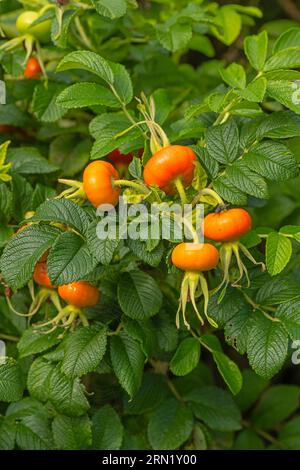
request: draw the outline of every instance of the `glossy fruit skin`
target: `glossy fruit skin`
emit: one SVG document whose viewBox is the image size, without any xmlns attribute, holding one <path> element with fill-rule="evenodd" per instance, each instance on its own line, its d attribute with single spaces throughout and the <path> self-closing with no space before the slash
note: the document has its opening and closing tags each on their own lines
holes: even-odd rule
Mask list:
<svg viewBox="0 0 300 470">
<path fill-rule="evenodd" d="M 227 210 L 218 213 L 213 213 L 209 214 L 204 218 L 203 229 L 205 237 L 218 242 L 230 242 L 239 240 L 244 235 L 251 230 L 252 224 L 252 219 L 249 213 L 245 209 L 239 208 L 235 208 Z"/>
<path fill-rule="evenodd" d="M 154 154 L 147 162 L 144 168 L 144 180 L 147 185 L 156 185 L 161 189 L 168 194 L 173 194 L 175 191 L 173 180 L 178 177 L 180 178 L 184 187 L 189 186 L 194 177 L 195 165 L 197 158 L 193 150 L 188 147 L 179 145 L 172 145 L 163 148 Z"/>
<path fill-rule="evenodd" d="M 33 277 L 34 281 L 41 286 L 48 288 L 56 288 L 52 284 L 47 272 L 47 266 L 46 262 L 38 262 L 35 267 Z"/>
<path fill-rule="evenodd" d="M 100 297 L 100 292 L 96 287 L 85 281 L 79 281 L 68 284 L 59 286 L 58 289 L 59 296 L 67 303 L 75 306 L 80 308 L 89 307 L 95 306 L 99 301 Z"/>
<path fill-rule="evenodd" d="M 31 34 L 35 38 L 43 42 L 49 41 L 50 36 L 51 24 L 51 20 L 46 20 L 36 25 L 31 27 L 31 24 L 39 18 L 39 14 L 37 12 L 28 10 L 24 12 L 19 15 L 16 22 L 16 26 L 20 34 Z"/>
<path fill-rule="evenodd" d="M 24 77 L 29 79 L 31 78 L 33 79 L 38 78 L 42 71 L 42 70 L 38 61 L 35 57 L 30 57 L 26 65 L 24 73 Z"/>
<path fill-rule="evenodd" d="M 96 160 L 88 165 L 85 169 L 83 175 L 83 188 L 87 197 L 94 207 L 97 207 L 101 204 L 108 204 L 117 205 L 121 190 L 113 186 L 113 181 L 120 178 L 118 172 L 111 163 L 100 160 Z"/>
<path fill-rule="evenodd" d="M 173 249 L 171 259 L 173 264 L 180 269 L 187 271 L 198 272 L 207 271 L 215 268 L 219 261 L 219 253 L 216 247 L 211 244 L 207 243 L 200 244 L 190 243 L 180 243 Z"/>
</svg>

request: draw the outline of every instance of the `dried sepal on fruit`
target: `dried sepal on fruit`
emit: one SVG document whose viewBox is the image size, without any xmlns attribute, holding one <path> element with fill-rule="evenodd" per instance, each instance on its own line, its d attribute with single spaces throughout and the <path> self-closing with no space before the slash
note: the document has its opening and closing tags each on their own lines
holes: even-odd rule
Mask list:
<svg viewBox="0 0 300 470">
<path fill-rule="evenodd" d="M 68 284 L 62 285 L 58 287 L 58 295 L 68 304 L 64 307 L 59 309 L 58 314 L 53 318 L 43 323 L 36 325 L 37 328 L 43 328 L 47 326 L 51 327 L 48 331 L 53 331 L 60 326 L 66 330 L 75 327 L 78 322 L 81 322 L 85 327 L 89 324 L 85 314 L 81 309 L 97 305 L 100 299 L 100 293 L 97 287 L 86 281 L 77 281 Z"/>
<path fill-rule="evenodd" d="M 215 269 L 219 261 L 219 253 L 217 249 L 214 245 L 206 243 L 179 243 L 174 249 L 171 256 L 173 265 L 185 271 L 181 286 L 181 291 L 179 301 L 179 306 L 176 317 L 176 325 L 179 329 L 180 321 L 180 311 L 182 313 L 185 326 L 190 330 L 190 325 L 186 318 L 186 307 L 189 300 L 192 304 L 194 309 L 202 325 L 205 324 L 196 304 L 196 299 L 202 295 L 204 299 L 204 315 L 212 326 L 217 327 L 216 323 L 208 314 L 209 291 L 207 281 L 203 272 Z"/>
<path fill-rule="evenodd" d="M 225 289 L 230 281 L 229 271 L 233 255 L 236 259 L 237 265 L 239 272 L 239 277 L 231 284 L 236 287 L 245 273 L 246 279 L 249 286 L 250 282 L 247 269 L 241 258 L 240 252 L 255 265 L 261 265 L 263 270 L 265 269 L 264 263 L 257 262 L 245 246 L 240 242 L 240 238 L 251 230 L 252 226 L 252 219 L 249 213 L 244 208 L 235 208 L 229 209 L 224 205 L 219 205 L 214 213 L 210 213 L 204 218 L 203 227 L 203 232 L 205 237 L 214 241 L 222 243 L 220 250 L 220 260 L 223 273 L 223 278 L 221 283 L 218 287 L 216 291 L 220 290 L 225 284 Z"/>
</svg>

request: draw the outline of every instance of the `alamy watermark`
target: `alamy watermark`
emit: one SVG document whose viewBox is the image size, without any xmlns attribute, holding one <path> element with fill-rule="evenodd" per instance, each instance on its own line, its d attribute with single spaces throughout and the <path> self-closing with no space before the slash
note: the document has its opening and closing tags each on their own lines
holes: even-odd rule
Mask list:
<svg viewBox="0 0 300 470">
<path fill-rule="evenodd" d="M 5 364 L 6 360 L 6 345 L 4 341 L 0 340 L 0 365 L 1 365 Z"/>
<path fill-rule="evenodd" d="M 2 105 L 6 104 L 6 89 L 5 82 L 1 80 L 0 81 L 0 105 Z"/>
<path fill-rule="evenodd" d="M 297 105 L 300 104 L 300 80 L 295 80 L 291 85 L 292 90 L 294 90 L 292 93 L 291 99 L 292 103 Z"/>
<path fill-rule="evenodd" d="M 181 205 L 176 203 L 171 204 L 165 203 L 157 203 L 149 204 L 145 203 L 131 204 L 127 204 L 125 198 L 119 197 L 118 211 L 113 205 L 107 204 L 102 204 L 97 209 L 97 215 L 100 219 L 96 229 L 97 237 L 102 240 L 126 239 L 141 240 L 156 240 L 165 239 L 173 241 L 185 239 L 191 241 L 203 242 L 202 226 L 204 217 L 204 208 L 203 204 L 198 204 L 194 205 L 190 204 Z"/>
</svg>

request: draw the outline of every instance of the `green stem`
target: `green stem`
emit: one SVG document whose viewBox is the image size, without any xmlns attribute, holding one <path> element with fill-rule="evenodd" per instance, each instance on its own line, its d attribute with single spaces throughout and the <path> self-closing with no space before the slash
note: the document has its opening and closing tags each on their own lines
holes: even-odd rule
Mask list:
<svg viewBox="0 0 300 470">
<path fill-rule="evenodd" d="M 178 401 L 183 402 L 185 401 L 183 397 L 181 396 L 174 385 L 171 380 L 167 379 L 167 384 L 169 388 L 175 397 Z"/>
<path fill-rule="evenodd" d="M 137 123 L 132 116 L 131 116 L 122 100 L 117 92 L 115 88 L 111 83 L 110 85 L 109 85 L 112 92 L 116 98 L 119 102 L 121 106 L 121 108 L 123 112 L 128 119 L 134 126 L 138 125 Z M 141 133 L 145 139 L 148 139 L 148 137 L 146 133 L 139 127 L 139 129 Z"/>
<path fill-rule="evenodd" d="M 5 334 L 1 333 L 0 336 L 1 339 L 9 341 L 18 342 L 20 338 L 18 338 L 18 337 Z"/>
<path fill-rule="evenodd" d="M 269 442 L 270 442 L 278 447 L 282 449 L 285 449 L 285 446 L 279 441 L 277 439 L 267 432 L 259 428 L 255 427 L 252 428 L 251 423 L 245 420 L 242 420 L 242 425 L 246 428 L 252 429 L 259 435 L 264 439 Z"/>
<path fill-rule="evenodd" d="M 222 124 L 226 122 L 230 116 L 230 111 L 234 105 L 238 104 L 241 100 L 241 98 L 235 98 L 229 103 L 219 115 L 218 117 L 213 124 L 213 126 L 216 126 Z"/>
<path fill-rule="evenodd" d="M 223 200 L 216 191 L 213 190 L 209 188 L 205 188 L 201 190 L 196 197 L 193 202 L 193 205 L 195 205 L 197 201 L 202 197 L 200 196 L 211 196 L 216 201 L 217 205 L 224 205 L 225 207 L 225 204 Z"/>
<path fill-rule="evenodd" d="M 148 194 L 149 193 L 149 189 L 145 186 L 139 183 L 133 182 L 135 181 L 125 180 L 120 179 L 118 180 L 114 180 L 113 182 L 114 186 L 119 186 L 130 187 L 139 191 L 144 194 Z"/>
<path fill-rule="evenodd" d="M 274 322 L 281 322 L 281 320 L 272 316 L 265 311 L 264 308 L 254 302 L 243 290 L 239 288 L 240 291 L 244 297 L 247 302 L 256 310 L 260 311 L 265 317 Z"/>
<path fill-rule="evenodd" d="M 120 323 L 115 331 L 109 332 L 107 334 L 108 336 L 112 336 L 117 335 L 122 331 L 123 327 L 122 323 Z"/>
<path fill-rule="evenodd" d="M 83 44 L 89 49 L 93 51 L 95 50 L 94 46 L 93 45 L 88 36 L 87 36 L 83 27 L 78 16 L 75 19 L 75 23 L 76 27 L 81 39 Z"/>
<path fill-rule="evenodd" d="M 182 183 L 182 182 L 181 178 L 177 177 L 176 179 L 175 177 L 174 183 L 179 194 L 182 205 L 187 204 L 187 198 L 184 187 Z"/>
</svg>

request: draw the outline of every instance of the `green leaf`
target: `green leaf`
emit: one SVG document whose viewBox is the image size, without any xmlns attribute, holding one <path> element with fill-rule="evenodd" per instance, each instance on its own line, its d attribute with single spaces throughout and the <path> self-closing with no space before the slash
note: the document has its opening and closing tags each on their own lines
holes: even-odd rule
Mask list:
<svg viewBox="0 0 300 470">
<path fill-rule="evenodd" d="M 31 396 L 42 402 L 46 402 L 49 398 L 50 394 L 50 381 L 52 373 L 54 370 L 55 366 L 47 361 L 42 357 L 38 357 L 31 365 L 28 373 L 27 384 L 28 390 Z"/>
<path fill-rule="evenodd" d="M 141 321 L 133 320 L 130 318 L 125 316 L 122 320 L 122 323 L 124 327 L 124 331 L 130 336 L 140 342 L 142 350 L 146 357 L 150 357 L 153 352 L 157 346 L 156 330 L 151 319 Z"/>
<path fill-rule="evenodd" d="M 58 364 L 51 374 L 50 381 L 50 394 L 49 399 L 58 412 L 73 417 L 77 417 L 86 413 L 89 408 L 89 404 L 85 395 L 85 391 L 84 387 L 80 382 L 80 378 L 70 379 L 60 370 L 60 364 Z"/>
<path fill-rule="evenodd" d="M 97 260 L 93 256 L 84 240 L 78 235 L 72 232 L 63 232 L 56 240 L 49 254 L 47 261 L 47 268 L 49 276 L 54 285 L 61 285 L 86 278 L 97 265 Z"/>
<path fill-rule="evenodd" d="M 92 424 L 92 433 L 93 437 L 92 444 L 93 449 L 109 451 L 107 450 L 117 450 L 121 447 L 123 439 L 123 434 L 124 430 L 120 419 L 117 413 L 111 405 L 106 405 L 101 408 L 93 415 Z"/>
<path fill-rule="evenodd" d="M 177 347 L 178 341 L 178 331 L 175 325 L 174 319 L 167 316 L 168 312 L 163 308 L 162 314 L 152 320 L 154 321 L 155 327 L 159 333 L 157 339 L 159 347 L 164 351 L 169 352 L 167 351 L 172 351 Z"/>
<path fill-rule="evenodd" d="M 16 429 L 16 441 L 19 448 L 23 450 L 45 450 L 52 449 L 53 445 L 51 431 L 48 419 L 38 413 L 23 416 L 21 420 L 17 422 Z"/>
<path fill-rule="evenodd" d="M 186 48 L 192 38 L 192 29 L 190 24 L 184 24 L 176 23 L 170 26 L 166 25 L 158 25 L 157 30 L 157 36 L 160 43 L 167 49 L 173 52 Z"/>
<path fill-rule="evenodd" d="M 131 175 L 134 179 L 140 179 L 142 176 L 142 170 L 141 159 L 136 157 L 134 157 L 132 161 L 130 163 L 128 167 L 128 169 Z"/>
<path fill-rule="evenodd" d="M 35 214 L 31 219 L 31 221 L 44 222 L 57 222 L 68 226 L 74 229 L 79 233 L 84 234 L 86 230 L 90 223 L 90 219 L 86 212 L 77 204 L 67 199 L 51 199 L 53 200 L 48 200 L 39 206 Z"/>
<path fill-rule="evenodd" d="M 125 15 L 126 13 L 127 8 L 127 4 L 125 0 L 114 0 L 113 2 L 110 0 L 92 0 L 93 5 L 95 6 L 96 10 L 100 15 L 113 19 L 119 18 Z"/>
<path fill-rule="evenodd" d="M 226 83 L 233 88 L 244 89 L 246 85 L 246 74 L 244 68 L 240 65 L 236 63 L 232 63 L 225 69 L 220 69 L 220 74 L 223 80 Z"/>
<path fill-rule="evenodd" d="M 12 170 L 18 173 L 27 175 L 28 174 L 46 174 L 58 171 L 59 168 L 46 160 L 35 147 L 20 147 L 18 148 L 13 148 L 9 150 L 8 155 L 7 162 L 12 163 Z"/>
<path fill-rule="evenodd" d="M 273 47 L 273 53 L 275 54 L 283 50 L 289 49 L 291 47 L 295 47 L 300 46 L 300 29 L 299 27 L 295 27 L 287 30 L 282 33 L 276 41 Z"/>
<path fill-rule="evenodd" d="M 130 77 L 124 66 L 120 64 L 118 64 L 108 61 L 96 53 L 89 51 L 74 51 L 63 58 L 57 67 L 58 72 L 73 69 L 83 69 L 98 76 L 98 77 L 102 79 L 112 88 L 114 88 L 117 99 L 122 103 L 126 104 L 131 101 L 133 94 L 132 85 Z"/>
<path fill-rule="evenodd" d="M 284 303 L 300 297 L 299 283 L 292 278 L 285 276 L 279 276 L 265 283 L 258 291 L 256 299 L 259 305 L 271 305 Z"/>
<path fill-rule="evenodd" d="M 97 221 L 92 222 L 89 227 L 86 234 L 87 238 L 87 245 L 89 250 L 92 254 L 95 259 L 100 263 L 104 265 L 109 265 L 113 259 L 115 253 L 119 245 L 120 241 L 117 239 L 112 239 L 108 238 L 104 239 L 98 238 L 97 234 L 97 230 L 98 219 Z"/>
<path fill-rule="evenodd" d="M 252 407 L 259 397 L 263 391 L 268 385 L 268 381 L 265 379 L 259 376 L 253 371 L 250 369 L 246 369 L 242 371 L 243 385 L 241 390 L 234 398 L 240 409 L 243 412 L 247 410 Z"/>
<path fill-rule="evenodd" d="M 101 361 L 105 353 L 107 340 L 105 328 L 99 328 L 95 326 L 91 326 L 89 327 L 83 327 L 78 329 L 69 336 L 67 340 L 64 358 L 61 365 L 61 369 L 65 374 L 67 376 L 71 378 L 79 377 L 95 370 Z"/>
<path fill-rule="evenodd" d="M 82 137 L 78 141 L 78 134 L 65 134 L 57 137 L 50 142 L 49 158 L 52 163 L 60 167 L 65 177 L 72 177 L 81 171 L 86 166 L 90 159 L 91 141 L 89 138 L 83 139 Z"/>
<path fill-rule="evenodd" d="M 171 450 L 179 448 L 189 437 L 192 431 L 193 425 L 193 417 L 191 411 L 185 404 L 181 403 L 173 398 L 168 398 L 157 408 L 150 418 L 148 426 L 148 438 L 151 445 L 155 450 Z"/>
<path fill-rule="evenodd" d="M 43 329 L 37 329 L 33 327 L 28 327 L 24 332 L 20 340 L 17 345 L 19 352 L 19 358 L 26 357 L 26 356 L 43 352 L 49 349 L 60 342 L 59 336 L 60 334 L 59 330 L 56 330 L 50 333 L 45 334 L 45 330 L 44 332 Z"/>
<path fill-rule="evenodd" d="M 49 249 L 61 232 L 57 228 L 50 226 L 40 226 L 35 224 L 27 227 L 13 237 L 5 248 L 1 260 L 1 268 L 2 274 L 8 284 L 13 288 L 17 289 L 23 287 L 31 278 L 36 264 L 44 253 Z"/>
<path fill-rule="evenodd" d="M 238 189 L 234 186 L 232 184 L 226 177 L 227 176 L 223 176 L 213 181 L 213 188 L 224 200 L 229 202 L 233 204 L 242 205 L 246 205 L 248 199 L 246 194 Z"/>
<path fill-rule="evenodd" d="M 100 105 L 111 107 L 120 107 L 120 102 L 116 98 L 111 91 L 101 85 L 94 83 L 88 83 L 82 82 L 80 83 L 76 83 L 67 88 L 58 96 L 57 100 L 57 104 L 62 107 L 68 109 L 76 108 L 89 107 L 93 106 Z"/>
<path fill-rule="evenodd" d="M 280 227 L 279 233 L 282 234 L 289 235 L 295 240 L 298 242 L 300 242 L 300 227 L 298 226 L 288 225 L 281 228 Z"/>
<path fill-rule="evenodd" d="M 265 117 L 259 124 L 255 126 L 255 132 L 256 138 L 261 139 L 265 137 L 273 139 L 278 139 L 294 137 L 298 136 L 300 131 L 300 120 L 298 116 L 288 111 L 281 111 L 269 115 Z"/>
<path fill-rule="evenodd" d="M 69 31 L 73 21 L 76 16 L 79 12 L 78 9 L 70 9 L 62 11 L 62 21 L 60 26 L 57 16 L 52 19 L 51 32 L 51 39 L 54 44 L 58 47 L 63 49 L 67 49 L 70 36 Z"/>
<path fill-rule="evenodd" d="M 281 50 L 272 55 L 267 61 L 264 67 L 264 71 L 270 71 L 280 69 L 285 69 L 296 68 L 300 67 L 300 60 L 299 56 L 300 50 L 300 46 L 296 46 Z"/>
<path fill-rule="evenodd" d="M 47 88 L 42 84 L 37 85 L 35 88 L 32 100 L 32 105 L 33 111 L 37 118 L 43 122 L 54 122 L 60 119 L 66 113 L 66 109 L 59 106 L 56 102 L 58 96 L 62 91 L 65 87 L 65 85 L 49 82 Z"/>
<path fill-rule="evenodd" d="M 279 434 L 279 441 L 284 444 L 285 447 L 290 450 L 298 450 L 300 446 L 300 416 L 296 416 L 286 423 L 283 428 Z"/>
<path fill-rule="evenodd" d="M 246 165 L 243 161 L 238 161 L 240 162 L 235 162 L 231 167 L 227 167 L 226 171 L 227 181 L 233 185 L 241 191 L 258 198 L 267 199 L 268 197 L 268 189 L 265 180 L 258 175 L 252 172 Z"/>
<path fill-rule="evenodd" d="M 7 419 L 1 417 L 0 420 L 0 450 L 13 450 L 15 446 L 15 442 L 16 430 L 14 424 L 12 423 Z"/>
<path fill-rule="evenodd" d="M 122 332 L 117 336 L 112 336 L 110 344 L 110 351 L 111 359 L 114 371 L 121 385 L 131 397 L 137 392 L 141 384 L 145 358 L 141 348 L 140 344 L 126 333 Z"/>
<path fill-rule="evenodd" d="M 150 372 L 146 372 L 143 376 L 142 384 L 139 390 L 134 397 L 130 400 L 124 399 L 124 410 L 126 414 L 136 415 L 140 415 L 148 413 L 152 411 L 157 408 L 157 407 L 165 397 L 168 391 L 165 381 L 162 375 Z"/>
<path fill-rule="evenodd" d="M 236 450 L 264 450 L 264 443 L 262 439 L 251 429 L 246 429 L 241 432 L 238 435 L 234 443 L 233 449 Z"/>
<path fill-rule="evenodd" d="M 112 85 L 114 81 L 114 75 L 112 70 L 108 62 L 103 58 L 99 55 L 93 52 L 89 51 L 75 51 L 66 55 L 57 66 L 57 71 L 64 71 L 72 69 L 83 69 L 96 75 L 107 83 Z"/>
<path fill-rule="evenodd" d="M 214 351 L 212 355 L 215 362 L 219 371 L 229 388 L 231 392 L 235 395 L 240 391 L 243 382 L 242 375 L 237 365 L 229 358 L 222 352 L 218 351 Z"/>
<path fill-rule="evenodd" d="M 52 429 L 54 441 L 57 448 L 63 450 L 86 450 L 91 446 L 92 438 L 91 424 L 88 416 L 84 416 L 79 418 L 69 417 L 62 415 L 57 415 L 54 419 L 52 423 Z"/>
<path fill-rule="evenodd" d="M 0 219 L 1 223 L 6 224 L 10 219 L 12 215 L 13 207 L 13 195 L 12 193 L 5 184 L 0 182 Z"/>
<path fill-rule="evenodd" d="M 300 387 L 290 385 L 278 385 L 272 387 L 264 393 L 260 401 L 257 406 L 253 411 L 251 419 L 256 426 L 261 429 L 272 429 L 286 419 L 299 408 Z"/>
<path fill-rule="evenodd" d="M 9 103 L 4 106 L 0 106 L 0 122 L 1 124 L 10 125 L 21 127 L 25 127 L 29 124 L 29 120 L 28 115 L 23 111 L 16 105 L 11 103 L 10 105 Z"/>
<path fill-rule="evenodd" d="M 268 95 L 291 110 L 300 115 L 299 84 L 291 80 L 268 80 L 267 89 Z"/>
<path fill-rule="evenodd" d="M 297 176 L 299 172 L 297 163 L 294 156 L 284 144 L 272 141 L 264 141 L 253 147 L 249 153 L 244 156 L 243 161 L 249 168 L 264 177 L 274 181 L 282 181 L 291 179 Z"/>
<path fill-rule="evenodd" d="M 247 350 L 248 359 L 251 366 L 257 374 L 267 379 L 271 378 L 273 376 L 280 370 L 283 365 L 287 355 L 288 340 L 288 336 L 283 326 L 278 322 L 272 321 L 261 314 L 254 320 L 252 327 L 249 332 Z"/>
<path fill-rule="evenodd" d="M 242 23 L 241 22 L 241 16 L 236 12 L 232 6 L 228 5 L 220 7 L 217 12 L 216 19 L 219 24 L 219 28 L 212 26 L 212 31 L 215 36 L 222 42 L 227 45 L 231 44 L 236 40 L 240 33 Z"/>
<path fill-rule="evenodd" d="M 237 126 L 234 120 L 232 119 L 223 124 L 215 127 L 210 127 L 207 132 L 207 150 L 209 155 L 220 163 L 226 164 L 234 161 L 238 157 L 239 149 L 239 134 Z"/>
<path fill-rule="evenodd" d="M 185 338 L 179 345 L 175 353 L 170 362 L 170 369 L 172 373 L 178 376 L 182 376 L 186 375 L 194 369 L 197 365 L 199 361 L 200 357 L 200 343 L 197 339 L 193 338 Z"/>
<path fill-rule="evenodd" d="M 157 314 L 161 307 L 162 303 L 162 294 L 155 280 L 149 275 L 140 271 L 129 271 L 121 275 L 118 285 L 118 299 L 123 312 L 131 318 L 141 320 L 151 317 Z"/>
<path fill-rule="evenodd" d="M 201 420 L 213 430 L 224 432 L 237 430 L 241 428 L 241 416 L 238 408 L 233 400 L 231 395 L 228 392 L 214 386 L 205 386 L 190 392 L 186 397 L 191 403 L 193 411 L 197 418 Z"/>
<path fill-rule="evenodd" d="M 252 67 L 258 71 L 262 70 L 266 61 L 268 45 L 268 36 L 266 31 L 263 31 L 257 35 L 247 36 L 244 41 L 244 47 L 245 53 Z"/>
<path fill-rule="evenodd" d="M 145 263 L 151 266 L 156 267 L 159 265 L 164 255 L 164 246 L 161 241 L 152 251 L 147 250 L 147 241 L 149 244 L 149 241 L 133 240 L 128 238 L 127 242 L 130 249 L 135 255 Z"/>
<path fill-rule="evenodd" d="M 276 312 L 276 318 L 279 318 L 282 324 L 283 324 L 291 338 L 294 340 L 298 340 L 300 337 L 300 301 L 295 300 L 285 303 L 284 305 L 280 305 Z"/>
<path fill-rule="evenodd" d="M 239 95 L 246 100 L 259 103 L 263 101 L 264 96 L 266 92 L 267 85 L 267 81 L 265 77 L 259 77 L 248 84 L 248 85 L 245 89 L 241 90 L 238 91 Z"/>
<path fill-rule="evenodd" d="M 219 171 L 219 166 L 217 161 L 209 155 L 206 149 L 206 148 L 201 147 L 198 145 L 194 145 L 196 146 L 192 146 L 192 148 L 195 152 L 198 157 L 200 163 L 214 180 L 217 176 Z"/>
<path fill-rule="evenodd" d="M 266 261 L 268 272 L 273 276 L 281 272 L 285 267 L 289 261 L 291 257 L 292 253 L 292 245 L 290 239 L 287 238 L 279 233 L 275 232 L 271 232 L 267 237 L 266 250 Z"/>
<path fill-rule="evenodd" d="M 22 398 L 24 386 L 20 367 L 13 358 L 5 358 L 5 362 L 0 364 L 0 401 L 7 402 L 14 402 L 19 400 Z"/>
</svg>

